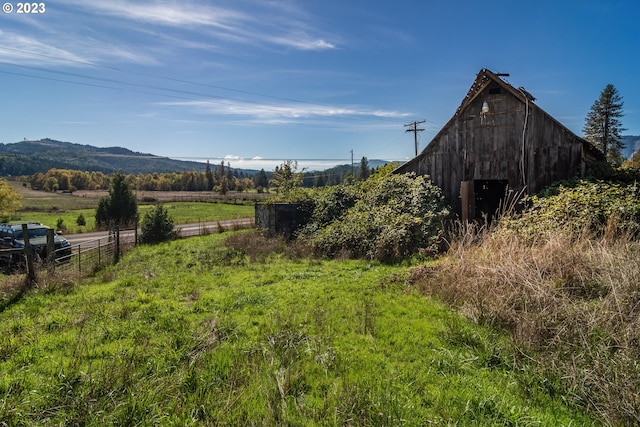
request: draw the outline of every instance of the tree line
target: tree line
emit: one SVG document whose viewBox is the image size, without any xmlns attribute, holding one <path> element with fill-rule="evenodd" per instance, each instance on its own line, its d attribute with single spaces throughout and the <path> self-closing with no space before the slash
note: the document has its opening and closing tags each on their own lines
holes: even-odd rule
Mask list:
<svg viewBox="0 0 640 427">
<path fill-rule="evenodd" d="M 202 172 L 194 171 L 163 173 L 139 174 L 123 174 L 128 185 L 138 190 L 153 191 L 217 191 L 223 193 L 230 191 L 241 191 L 268 186 L 268 178 L 266 172 L 262 170 L 253 176 L 247 176 L 244 172 L 233 169 L 223 163 L 214 168 L 207 162 L 206 169 Z M 44 173 L 37 173 L 23 180 L 35 190 L 72 192 L 80 190 L 108 190 L 111 185 L 112 176 L 98 171 L 93 172 L 65 169 L 51 169 Z"/>
<path fill-rule="evenodd" d="M 254 174 L 249 174 L 242 170 L 234 169 L 222 162 L 214 168 L 207 161 L 205 170 L 201 172 L 195 171 L 141 174 L 124 174 L 126 183 L 132 188 L 143 191 L 212 191 L 224 194 L 230 191 L 240 192 L 249 190 L 266 191 L 279 186 L 280 176 L 287 171 L 287 162 L 276 168 L 274 172 L 267 172 L 263 169 Z M 55 169 L 50 169 L 45 173 L 37 173 L 23 179 L 33 190 L 71 192 L 82 190 L 109 190 L 112 183 L 112 175 L 97 171 L 91 172 L 67 169 Z M 324 171 L 302 172 L 302 187 L 320 187 L 340 184 L 346 181 L 365 179 L 375 171 L 369 168 L 367 158 L 363 157 L 358 168 L 346 165 L 333 168 Z"/>
</svg>

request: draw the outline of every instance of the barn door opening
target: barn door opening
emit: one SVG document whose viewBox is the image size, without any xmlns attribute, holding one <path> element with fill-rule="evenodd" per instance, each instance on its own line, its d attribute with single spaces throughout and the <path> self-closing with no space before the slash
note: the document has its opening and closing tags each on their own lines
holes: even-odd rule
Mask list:
<svg viewBox="0 0 640 427">
<path fill-rule="evenodd" d="M 505 199 L 508 184 L 508 180 L 474 180 L 475 218 L 481 218 L 486 217 L 488 221 L 491 221 Z"/>
</svg>

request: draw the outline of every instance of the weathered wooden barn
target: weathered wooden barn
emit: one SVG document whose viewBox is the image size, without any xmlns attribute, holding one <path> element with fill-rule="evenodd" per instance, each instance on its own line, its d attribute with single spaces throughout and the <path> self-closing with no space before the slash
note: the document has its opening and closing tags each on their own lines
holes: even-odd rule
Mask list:
<svg viewBox="0 0 640 427">
<path fill-rule="evenodd" d="M 418 175 L 428 175 L 435 184 L 442 188 L 454 211 L 464 220 L 480 218 L 484 215 L 492 216 L 505 196 L 523 193 L 533 194 L 556 181 L 583 174 L 589 164 L 603 159 L 602 153 L 585 140 L 577 136 L 535 104 L 535 98 L 522 87 L 515 88 L 491 71 L 482 69 L 465 97 L 453 116 L 419 155 L 397 169 L 397 173 L 414 172 Z"/>
</svg>

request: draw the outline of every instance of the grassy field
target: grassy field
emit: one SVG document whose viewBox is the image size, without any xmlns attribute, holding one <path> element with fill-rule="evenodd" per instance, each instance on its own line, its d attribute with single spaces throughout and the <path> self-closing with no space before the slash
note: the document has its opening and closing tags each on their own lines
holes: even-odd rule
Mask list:
<svg viewBox="0 0 640 427">
<path fill-rule="evenodd" d="M 106 269 L 82 283 L 42 284 L 11 304 L 5 297 L 0 313 L 0 419 L 7 425 L 292 425 L 464 425 L 547 426 L 596 424 L 575 409 L 565 406 L 562 397 L 549 395 L 542 381 L 526 369 L 512 370 L 513 353 L 508 339 L 471 324 L 439 302 L 428 298 L 409 287 L 409 266 L 392 266 L 364 261 L 315 260 L 295 253 L 298 247 L 261 239 L 253 233 L 237 232 L 200 237 L 153 246 L 141 246 L 128 253 L 118 265 Z"/>
<path fill-rule="evenodd" d="M 85 192 L 80 195 L 76 195 L 29 190 L 15 182 L 11 182 L 12 187 L 23 196 L 23 209 L 13 218 L 11 222 L 27 222 L 31 221 L 40 222 L 51 227 L 55 228 L 59 220 L 62 221 L 68 233 L 80 233 L 94 230 L 95 224 L 95 211 L 100 197 L 90 196 Z M 166 192 L 156 196 L 164 200 L 163 205 L 168 211 L 176 224 L 182 224 L 250 217 L 254 216 L 254 209 L 253 202 L 249 201 L 245 203 L 224 203 L 224 201 L 198 202 L 190 202 L 170 201 L 173 199 L 182 197 L 185 192 Z M 140 219 L 154 205 L 139 203 Z M 76 225 L 79 215 L 83 215 L 86 222 L 85 226 Z"/>
</svg>

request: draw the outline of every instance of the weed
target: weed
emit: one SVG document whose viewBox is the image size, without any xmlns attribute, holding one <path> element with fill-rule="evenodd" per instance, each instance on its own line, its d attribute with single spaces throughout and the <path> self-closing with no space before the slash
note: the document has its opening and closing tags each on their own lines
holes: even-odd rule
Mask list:
<svg viewBox="0 0 640 427">
<path fill-rule="evenodd" d="M 514 359 L 516 367 L 533 372 L 534 384 L 544 392 L 566 396 L 591 411 L 607 423 L 634 424 L 640 422 L 637 410 L 640 400 L 635 390 L 640 389 L 640 368 L 637 363 L 640 319 L 637 279 L 640 275 L 640 266 L 637 262 L 640 246 L 636 241 L 619 237 L 613 240 L 605 236 L 596 240 L 585 233 L 580 237 L 559 234 L 528 241 L 498 229 L 490 233 L 482 231 L 475 236 L 467 228 L 457 242 L 453 242 L 448 256 L 435 266 L 415 270 L 411 276 L 418 289 L 427 294 L 435 296 L 457 308 L 476 323 L 494 326 L 509 332 L 520 352 Z M 465 330 L 456 326 L 457 333 Z"/>
</svg>

